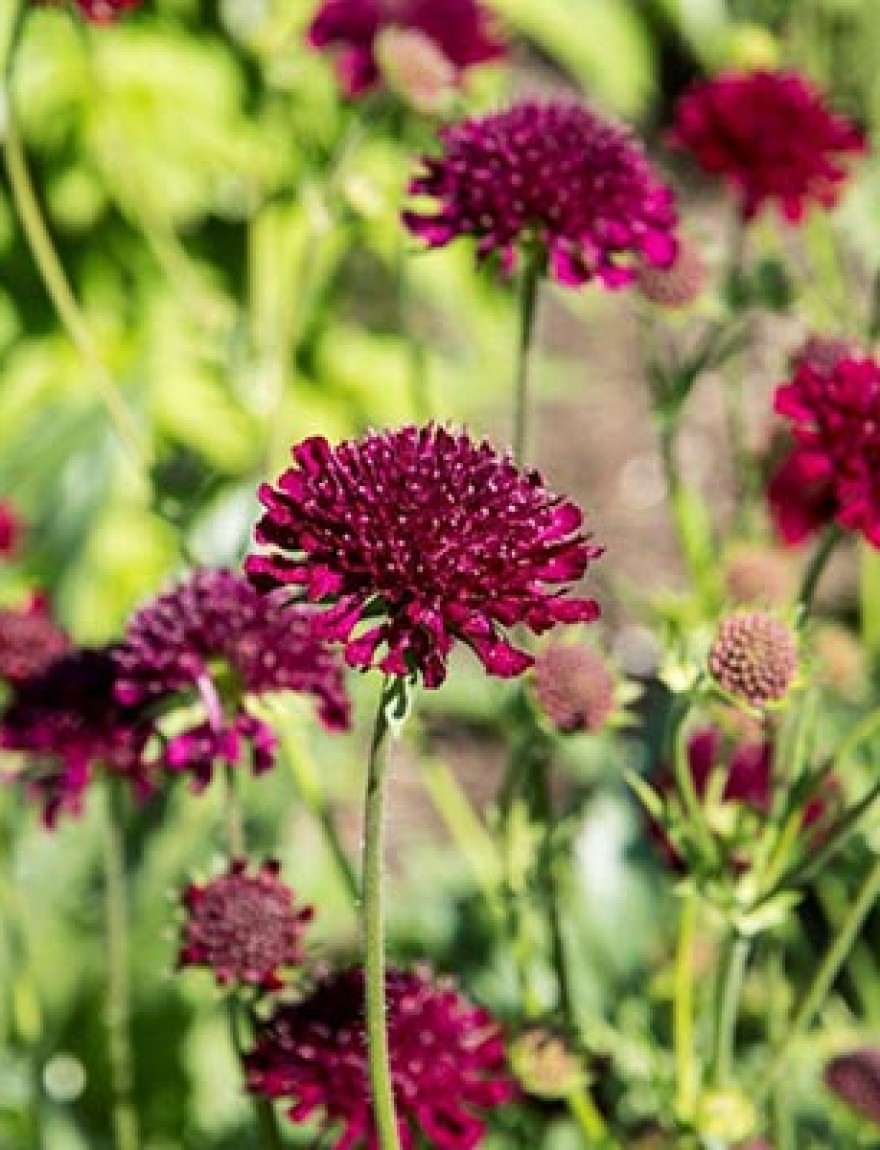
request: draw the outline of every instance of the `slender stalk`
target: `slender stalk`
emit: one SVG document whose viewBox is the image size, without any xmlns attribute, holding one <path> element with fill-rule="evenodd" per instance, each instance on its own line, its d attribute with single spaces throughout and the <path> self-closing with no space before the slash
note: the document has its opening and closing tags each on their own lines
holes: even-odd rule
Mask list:
<svg viewBox="0 0 880 1150">
<path fill-rule="evenodd" d="M 729 1081 L 735 1048 L 735 1035 L 743 984 L 750 948 L 750 940 L 732 934 L 726 941 L 722 963 L 719 975 L 714 1015 L 713 1046 L 709 1072 L 710 1081 L 716 1085 L 724 1085 Z"/>
<path fill-rule="evenodd" d="M 833 945 L 829 950 L 820 966 L 777 1051 L 769 1073 L 765 1080 L 765 1091 L 771 1088 L 784 1068 L 796 1042 L 807 1030 L 822 1007 L 845 964 L 864 924 L 880 894 L 880 857 L 878 857 L 865 878 Z"/>
<path fill-rule="evenodd" d="M 615 1145 L 609 1141 L 607 1126 L 588 1089 L 582 1087 L 569 1094 L 566 1099 L 566 1103 L 572 1116 L 582 1132 L 588 1140 L 588 1145 L 595 1147 L 604 1147 Z"/>
<path fill-rule="evenodd" d="M 557 981 L 559 1006 L 566 1029 L 570 1035 L 577 1038 L 579 1029 L 576 1007 L 576 995 L 571 973 L 569 957 L 565 934 L 564 890 L 563 860 L 558 852 L 554 838 L 555 822 L 549 776 L 550 762 L 546 761 L 538 765 L 536 782 L 540 790 L 541 815 L 544 825 L 544 841 L 543 846 L 544 864 L 543 885 L 545 893 L 547 922 L 549 929 L 552 958 Z"/>
<path fill-rule="evenodd" d="M 536 254 L 528 254 L 525 258 L 521 283 L 519 335 L 515 373 L 515 387 L 513 437 L 513 459 L 520 466 L 525 462 L 528 445 L 528 435 L 530 408 L 529 395 L 530 366 L 539 288 L 542 271 L 540 257 Z"/>
<path fill-rule="evenodd" d="M 698 1095 L 698 1080 L 695 1056 L 694 1005 L 694 951 L 699 903 L 696 891 L 688 889 L 681 909 L 675 971 L 674 1015 L 673 1020 L 677 1091 L 676 1096 L 676 1111 L 681 1120 L 688 1121 L 693 1115 Z"/>
<path fill-rule="evenodd" d="M 695 494 L 686 487 L 681 477 L 675 451 L 677 418 L 664 413 L 658 417 L 660 454 L 673 528 L 680 553 L 691 581 L 708 604 L 716 598 L 712 565 L 711 528 L 704 510 L 700 505 Z"/>
<path fill-rule="evenodd" d="M 107 972 L 105 1021 L 111 1090 L 111 1114 L 116 1150 L 138 1150 L 140 1143 L 136 1111 L 133 1102 L 133 1063 L 131 1038 L 128 966 L 128 913 L 120 797 L 112 782 L 107 789 L 107 807 L 104 823 L 105 932 Z"/>
<path fill-rule="evenodd" d="M 276 1112 L 270 1100 L 256 1095 L 252 1095 L 253 1106 L 260 1135 L 260 1145 L 263 1150 L 283 1150 L 283 1143 Z M 226 1008 L 231 1044 L 243 1069 L 245 1062 L 245 1041 L 242 1024 L 242 1004 L 239 997 L 239 993 L 235 991 L 226 997 Z"/>
<path fill-rule="evenodd" d="M 384 683 L 377 712 L 369 756 L 364 818 L 363 875 L 363 910 L 364 960 L 366 991 L 366 1021 L 369 1075 L 380 1150 L 401 1150 L 391 1078 L 386 1022 L 385 989 L 383 861 L 385 797 L 383 747 L 388 731 L 386 708 L 391 701 L 395 680 L 388 677 Z"/>
<path fill-rule="evenodd" d="M 880 654 L 880 554 L 870 545 L 863 540 L 859 547 L 860 596 L 860 626 L 863 645 L 875 662 Z"/>
<path fill-rule="evenodd" d="M 805 619 L 811 611 L 814 597 L 819 581 L 829 559 L 835 548 L 843 537 L 843 530 L 836 523 L 829 528 L 817 547 L 806 568 L 798 597 Z"/>
<path fill-rule="evenodd" d="M 225 798 L 225 812 L 226 829 L 229 852 L 232 858 L 241 858 L 245 856 L 246 850 L 244 829 L 241 808 L 236 786 L 235 767 L 228 763 L 224 768 Z"/>
<path fill-rule="evenodd" d="M 425 754 L 421 760 L 419 776 L 435 810 L 442 820 L 450 836 L 472 870 L 474 878 L 494 913 L 498 913 L 497 896 L 503 875 L 499 853 L 491 836 L 482 823 L 463 788 L 447 765 L 434 757 Z"/>
<path fill-rule="evenodd" d="M 670 719 L 670 739 L 672 746 L 673 769 L 677 789 L 681 798 L 691 829 L 695 834 L 704 857 L 708 860 L 714 861 L 717 857 L 717 849 L 706 819 L 705 810 L 698 794 L 690 767 L 686 738 L 686 722 L 691 700 L 685 697 L 675 701 Z"/>
</svg>

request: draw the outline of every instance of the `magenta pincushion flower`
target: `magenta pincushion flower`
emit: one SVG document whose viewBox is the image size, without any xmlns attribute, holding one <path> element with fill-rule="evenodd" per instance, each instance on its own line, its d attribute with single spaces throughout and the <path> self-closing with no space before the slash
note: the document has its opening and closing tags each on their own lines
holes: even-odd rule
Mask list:
<svg viewBox="0 0 880 1150">
<path fill-rule="evenodd" d="M 210 782 L 214 760 L 237 764 L 248 747 L 257 773 L 270 768 L 274 760 L 275 738 L 269 727 L 247 710 L 247 698 L 284 691 L 311 694 L 317 701 L 320 720 L 329 731 L 347 729 L 350 710 L 339 660 L 318 635 L 314 611 L 304 606 L 291 606 L 260 594 L 241 576 L 226 570 L 199 570 L 175 588 L 158 596 L 132 617 L 117 656 L 119 668 L 118 698 L 125 704 L 154 704 L 184 693 L 199 697 L 207 718 L 168 741 L 164 760 L 171 769 L 191 771 L 200 786 Z"/>
<path fill-rule="evenodd" d="M 671 137 L 672 145 L 691 154 L 704 171 L 723 177 L 739 196 L 743 218 L 750 221 L 767 205 L 775 205 L 789 222 L 800 223 L 811 203 L 827 209 L 835 204 L 848 174 L 846 158 L 866 152 L 866 137 L 854 123 L 830 110 L 819 91 L 804 77 L 794 72 L 757 71 L 750 73 L 728 73 L 693 85 L 678 102 Z"/>
<path fill-rule="evenodd" d="M 801 360 L 793 379 L 776 390 L 774 410 L 790 421 L 795 444 L 769 483 L 768 496 L 771 513 L 782 539 L 791 545 L 800 542 L 812 532 L 836 520 L 842 526 L 859 532 L 875 547 L 880 547 L 880 366 L 873 359 L 846 356 L 830 366 Z"/>
<path fill-rule="evenodd" d="M 180 965 L 211 968 L 220 984 L 246 984 L 270 991 L 280 989 L 284 984 L 281 971 L 299 965 L 304 959 L 303 939 L 306 926 L 314 916 L 313 908 L 296 906 L 292 891 L 280 880 L 280 865 L 269 859 L 249 874 L 245 860 L 237 859 L 231 862 L 227 873 L 202 884 L 192 884 L 184 891 L 183 900 L 187 914 L 179 956 Z"/>
<path fill-rule="evenodd" d="M 582 531 L 582 513 L 570 501 L 549 491 L 536 471 L 521 471 L 486 442 L 476 443 L 466 433 L 430 425 L 369 434 L 333 447 L 322 437 L 310 438 L 293 448 L 294 466 L 282 474 L 276 487 L 263 485 L 259 496 L 266 510 L 256 529 L 257 542 L 277 550 L 247 558 L 246 570 L 256 585 L 265 590 L 292 586 L 313 602 L 325 605 L 318 621 L 323 635 L 344 643 L 348 664 L 364 669 L 377 665 L 389 675 L 421 674 L 427 687 L 437 687 L 445 678 L 447 657 L 456 638 L 470 646 L 490 674 L 513 678 L 532 664 L 532 657 L 511 644 L 504 631 L 519 624 L 541 633 L 557 623 L 592 621 L 599 613 L 594 600 L 566 597 L 567 585 L 579 579 L 600 552 Z"/>
<path fill-rule="evenodd" d="M 875 1124 L 880 1126 L 880 1047 L 864 1047 L 837 1056 L 826 1065 L 823 1076 L 827 1088 L 850 1107 Z"/>
<path fill-rule="evenodd" d="M 490 12 L 476 0 L 324 0 L 309 28 L 308 39 L 313 47 L 333 54 L 340 85 L 349 98 L 357 98 L 380 83 L 380 71 L 376 56 L 376 42 L 384 30 L 392 28 L 419 33 L 434 44 L 453 69 L 459 80 L 468 68 L 502 58 L 506 55 L 506 46 L 495 30 Z"/>
<path fill-rule="evenodd" d="M 117 669 L 112 648 L 72 650 L 54 661 L 45 670 L 17 685 L 11 701 L 0 719 L 0 745 L 25 757 L 24 777 L 31 793 L 42 803 L 44 823 L 53 828 L 60 813 L 78 814 L 95 770 L 102 769 L 126 779 L 140 797 L 151 791 L 146 748 L 153 731 L 149 722 L 137 709 L 126 707 L 116 700 Z"/>
<path fill-rule="evenodd" d="M 70 639 L 53 621 L 41 596 L 34 596 L 27 605 L 19 608 L 0 608 L 0 679 L 12 684 L 21 683 L 43 671 L 71 647 Z"/>
<path fill-rule="evenodd" d="M 469 1003 L 449 982 L 431 982 L 422 974 L 390 970 L 386 979 L 389 1057 L 402 1148 L 409 1150 L 420 1144 L 419 1135 L 435 1150 L 470 1150 L 479 1145 L 485 1129 L 483 1114 L 511 1100 L 516 1090 L 507 1072 L 504 1047 L 499 1029 L 487 1012 Z M 290 1102 L 289 1117 L 298 1124 L 320 1113 L 327 1127 L 336 1126 L 335 1150 L 364 1146 L 376 1150 L 379 1145 L 374 1123 L 368 1078 L 364 1010 L 364 981 L 361 969 L 353 969 L 326 979 L 304 1001 L 279 1006 L 272 1017 L 258 1028 L 255 1049 L 246 1057 L 247 1081 L 251 1092 Z"/>
<path fill-rule="evenodd" d="M 562 284 L 577 286 L 596 278 L 607 288 L 618 288 L 634 281 L 640 264 L 669 268 L 676 256 L 676 216 L 672 192 L 657 176 L 631 132 L 573 101 L 524 100 L 501 112 L 441 128 L 442 155 L 423 159 L 423 172 L 410 184 L 410 193 L 435 200 L 436 211 L 407 211 L 403 217 L 409 230 L 435 248 L 462 236 L 475 238 L 480 259 L 497 252 L 509 270 L 514 265 L 518 248 L 536 246 L 547 255 L 550 274 Z"/>
<path fill-rule="evenodd" d="M 22 525 L 19 517 L 11 505 L 7 501 L 0 499 L 0 559 L 8 559 L 13 557 L 18 549 L 22 532 Z"/>
</svg>

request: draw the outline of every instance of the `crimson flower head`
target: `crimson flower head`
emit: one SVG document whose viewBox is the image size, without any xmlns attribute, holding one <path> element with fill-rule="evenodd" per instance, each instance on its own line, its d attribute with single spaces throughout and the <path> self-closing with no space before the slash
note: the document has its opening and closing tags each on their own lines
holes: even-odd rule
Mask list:
<svg viewBox="0 0 880 1150">
<path fill-rule="evenodd" d="M 285 691 L 311 694 L 316 699 L 321 720 L 329 731 L 348 728 L 349 706 L 339 662 L 316 632 L 314 612 L 308 607 L 283 605 L 275 599 L 261 595 L 241 576 L 226 570 L 199 570 L 186 581 L 147 604 L 132 618 L 117 656 L 119 671 L 117 697 L 123 704 L 158 704 L 186 694 L 201 700 L 205 717 L 168 741 L 164 760 L 171 769 L 191 771 L 199 788 L 210 781 L 215 760 L 236 764 L 249 748 L 254 770 L 259 773 L 273 766 L 275 739 L 269 727 L 247 710 L 247 698 Z"/>
<path fill-rule="evenodd" d="M 402 1150 L 413 1150 L 419 1137 L 437 1150 L 474 1150 L 484 1135 L 483 1113 L 504 1104 L 514 1096 L 515 1088 L 507 1073 L 504 1047 L 499 1029 L 487 1012 L 472 1005 L 451 984 L 431 982 L 423 974 L 389 970 L 385 981 L 390 1069 Z M 379 1144 L 373 1116 L 368 1076 L 364 1010 L 364 977 L 358 968 L 327 978 L 303 1001 L 278 1006 L 273 1016 L 258 1028 L 255 1049 L 246 1057 L 247 1081 L 251 1092 L 290 1101 L 289 1117 L 298 1124 L 320 1113 L 327 1128 L 336 1127 L 335 1150 L 364 1146 L 376 1150 Z"/>
<path fill-rule="evenodd" d="M 109 24 L 125 12 L 139 7 L 143 0 L 74 0 L 75 7 L 85 19 L 91 23 L 98 24 Z M 49 3 L 61 2 L 61 0 L 48 0 Z"/>
<path fill-rule="evenodd" d="M 303 937 L 306 926 L 314 916 L 313 908 L 295 906 L 293 892 L 281 881 L 279 864 L 273 860 L 266 861 L 251 874 L 244 860 L 236 859 L 231 862 L 227 873 L 200 885 L 192 884 L 184 891 L 183 900 L 187 914 L 179 957 L 181 966 L 198 966 L 212 969 L 220 985 L 246 984 L 270 991 L 280 989 L 284 984 L 281 973 L 284 968 L 299 965 L 304 959 Z"/>
<path fill-rule="evenodd" d="M 127 779 L 140 797 L 151 792 L 146 751 L 152 732 L 149 722 L 136 709 L 124 706 L 116 699 L 117 669 L 112 648 L 92 649 L 69 650 L 41 672 L 18 684 L 9 705 L 0 718 L 0 746 L 25 756 L 24 776 L 30 792 L 42 803 L 45 826 L 53 828 L 60 813 L 78 814 L 95 771 L 101 769 Z"/>
<path fill-rule="evenodd" d="M 672 192 L 657 176 L 631 132 L 571 100 L 544 102 L 528 99 L 499 112 L 440 129 L 443 154 L 423 159 L 423 171 L 410 184 L 410 193 L 435 200 L 434 212 L 408 211 L 403 217 L 410 230 L 433 247 L 444 246 L 461 235 L 475 238 L 480 259 L 497 252 L 508 270 L 514 266 L 518 249 L 526 246 L 546 253 L 550 272 L 558 282 L 575 287 L 595 278 L 609 289 L 631 284 L 643 264 L 663 268 L 671 266 L 676 258 L 676 216 Z"/>
<path fill-rule="evenodd" d="M 50 616 L 45 599 L 36 594 L 23 608 L 0 608 L 0 680 L 12 684 L 19 684 L 44 670 L 71 647 L 70 639 L 56 624 Z"/>
<path fill-rule="evenodd" d="M 866 137 L 854 123 L 830 110 L 819 91 L 806 78 L 795 72 L 758 71 L 750 73 L 728 73 L 694 84 L 679 101 L 670 138 L 673 146 L 692 155 L 703 171 L 723 177 L 739 197 L 743 219 L 752 220 L 766 205 L 775 205 L 790 223 L 800 223 L 811 204 L 830 209 L 836 202 L 848 174 L 846 158 L 866 152 Z"/>
<path fill-rule="evenodd" d="M 786 543 L 795 544 L 833 521 L 861 533 L 872 546 L 880 548 L 880 365 L 872 359 L 846 355 L 831 365 L 801 359 L 792 380 L 776 389 L 774 410 L 789 419 L 795 444 L 769 483 L 768 494 L 770 510 L 778 532 Z"/>
<path fill-rule="evenodd" d="M 491 14 L 478 0 L 324 0 L 309 28 L 308 39 L 313 48 L 328 51 L 333 56 L 340 85 L 349 98 L 357 98 L 380 84 L 380 70 L 376 55 L 377 41 L 384 30 L 392 28 L 417 33 L 433 44 L 448 62 L 459 82 L 467 68 L 503 58 L 507 49 L 493 26 Z"/>
<path fill-rule="evenodd" d="M 22 525 L 18 515 L 12 506 L 4 500 L 0 499 L 0 560 L 9 559 L 14 556 L 18 548 L 22 532 Z"/>
<path fill-rule="evenodd" d="M 276 550 L 247 558 L 246 569 L 253 582 L 264 591 L 291 586 L 325 609 L 318 618 L 321 634 L 344 643 L 348 664 L 365 670 L 377 664 L 388 675 L 421 674 L 427 687 L 438 687 L 445 677 L 447 657 L 456 638 L 470 646 L 490 674 L 508 678 L 521 674 L 534 660 L 508 640 L 505 630 L 520 624 L 540 633 L 559 623 L 591 621 L 599 614 L 594 600 L 566 597 L 566 585 L 578 580 L 600 552 L 582 531 L 582 513 L 570 501 L 549 491 L 536 471 L 521 471 L 487 442 L 475 443 L 465 432 L 429 425 L 367 435 L 332 447 L 323 437 L 310 438 L 293 448 L 294 466 L 282 474 L 276 487 L 263 485 L 259 496 L 266 510 L 256 529 L 257 542 Z"/>
</svg>

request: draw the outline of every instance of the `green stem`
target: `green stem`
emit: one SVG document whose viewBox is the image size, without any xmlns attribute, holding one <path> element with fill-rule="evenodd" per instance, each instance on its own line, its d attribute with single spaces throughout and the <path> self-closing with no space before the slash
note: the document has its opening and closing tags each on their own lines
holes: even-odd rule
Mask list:
<svg viewBox="0 0 880 1150">
<path fill-rule="evenodd" d="M 450 836 L 468 864 L 478 885 L 494 914 L 498 912 L 497 895 L 503 876 L 498 850 L 470 802 L 468 797 L 455 775 L 444 763 L 429 755 L 424 755 L 421 760 L 419 776 L 435 810 L 441 818 Z"/>
<path fill-rule="evenodd" d="M 231 858 L 243 858 L 246 853 L 245 836 L 241 808 L 237 791 L 235 769 L 230 763 L 224 767 L 225 798 L 225 815 L 227 838 L 229 851 Z"/>
<path fill-rule="evenodd" d="M 260 1136 L 260 1143 L 262 1150 L 283 1150 L 283 1142 L 275 1110 L 270 1100 L 256 1095 L 251 1095 Z M 237 991 L 226 997 L 226 1009 L 231 1043 L 243 1070 L 245 1063 L 245 1041 L 242 1029 L 242 1005 Z"/>
<path fill-rule="evenodd" d="M 707 604 L 713 603 L 717 596 L 714 580 L 711 529 L 705 510 L 694 493 L 682 481 L 675 452 L 677 416 L 661 413 L 658 418 L 660 453 L 675 538 L 689 578 Z"/>
<path fill-rule="evenodd" d="M 861 635 L 864 647 L 875 662 L 880 654 L 880 553 L 866 542 L 862 541 L 859 546 Z"/>
<path fill-rule="evenodd" d="M 694 1009 L 694 951 L 699 903 L 696 891 L 688 889 L 681 910 L 675 969 L 674 1024 L 674 1041 L 677 1089 L 676 1100 L 676 1111 L 682 1121 L 687 1122 L 693 1117 L 698 1093 L 698 1084 L 695 1054 Z"/>
<path fill-rule="evenodd" d="M 716 997 L 713 1033 L 713 1047 L 709 1072 L 710 1081 L 715 1085 L 723 1086 L 729 1081 L 734 1056 L 736 1027 L 745 974 L 750 948 L 750 940 L 733 934 L 725 942 L 724 953 L 718 981 L 718 989 Z"/>
<path fill-rule="evenodd" d="M 513 435 L 513 459 L 519 465 L 524 464 L 528 446 L 528 430 L 530 409 L 529 396 L 529 374 L 539 288 L 542 271 L 541 258 L 536 254 L 527 254 L 522 273 L 520 303 L 520 319 L 515 376 L 515 389 Z"/>
<path fill-rule="evenodd" d="M 880 856 L 869 871 L 832 947 L 828 951 L 790 1025 L 786 1034 L 776 1052 L 770 1071 L 765 1080 L 765 1090 L 771 1088 L 786 1064 L 797 1039 L 805 1033 L 820 1010 L 845 964 L 864 924 L 880 893 Z"/>
<path fill-rule="evenodd" d="M 363 918 L 367 1045 L 370 1084 L 380 1150 L 401 1150 L 391 1078 L 386 1021 L 385 988 L 383 865 L 384 815 L 384 765 L 382 752 L 388 729 L 386 710 L 393 697 L 395 680 L 387 677 L 382 689 L 370 748 L 364 819 L 363 872 Z"/>
<path fill-rule="evenodd" d="M 107 806 L 104 831 L 105 917 L 107 974 L 105 1023 L 111 1087 L 111 1114 L 116 1150 L 138 1150 L 140 1143 L 136 1111 L 133 1102 L 133 1074 L 128 971 L 128 914 L 121 807 L 116 789 L 112 783 L 107 789 Z"/>
<path fill-rule="evenodd" d="M 691 830 L 695 834 L 701 851 L 707 861 L 717 861 L 717 848 L 707 821 L 703 805 L 697 792 L 689 760 L 686 733 L 686 722 L 691 703 L 686 695 L 675 700 L 670 717 L 670 731 L 669 740 L 672 745 L 673 770 L 676 784 Z"/>
<path fill-rule="evenodd" d="M 615 1145 L 609 1141 L 607 1126 L 588 1089 L 582 1087 L 569 1094 L 566 1099 L 566 1103 L 572 1116 L 588 1140 L 588 1144 L 598 1148 Z"/>
<path fill-rule="evenodd" d="M 544 831 L 544 841 L 543 845 L 544 865 L 543 884 L 545 892 L 547 921 L 549 929 L 552 958 L 557 981 L 559 1006 L 566 1029 L 570 1036 L 577 1039 L 579 1035 L 575 988 L 573 983 L 565 932 L 564 889 L 563 860 L 558 851 L 554 833 L 556 824 L 550 787 L 550 765 L 549 760 L 537 765 L 537 780 Z"/>
<path fill-rule="evenodd" d="M 838 543 L 843 539 L 844 531 L 835 523 L 826 532 L 811 558 L 805 571 L 798 598 L 803 611 L 803 618 L 806 619 L 812 608 L 813 601 L 820 578 L 830 557 Z"/>
</svg>

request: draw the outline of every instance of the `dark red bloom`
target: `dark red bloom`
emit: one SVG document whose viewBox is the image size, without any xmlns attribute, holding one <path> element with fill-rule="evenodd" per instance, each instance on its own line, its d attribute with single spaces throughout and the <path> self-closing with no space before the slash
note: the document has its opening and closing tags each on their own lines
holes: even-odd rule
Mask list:
<svg viewBox="0 0 880 1150">
<path fill-rule="evenodd" d="M 210 782 L 214 760 L 237 764 L 248 747 L 256 773 L 273 765 L 275 742 L 271 729 L 247 711 L 247 697 L 285 691 L 312 694 L 318 702 L 320 719 L 329 730 L 344 730 L 349 724 L 349 707 L 340 663 L 316 632 L 314 610 L 304 606 L 283 605 L 275 598 L 260 595 L 243 577 L 226 570 L 197 570 L 184 583 L 147 604 L 131 619 L 118 654 L 119 673 L 118 698 L 125 704 L 173 703 L 180 694 L 200 698 L 206 716 L 169 741 L 164 757 L 168 767 L 192 772 L 199 786 Z"/>
<path fill-rule="evenodd" d="M 469 644 L 490 674 L 511 678 L 523 672 L 534 660 L 511 644 L 504 631 L 519 624 L 541 633 L 555 624 L 594 620 L 599 612 L 594 600 L 565 597 L 566 585 L 582 577 L 590 561 L 601 553 L 581 531 L 582 514 L 571 502 L 547 490 L 537 471 L 519 471 L 508 457 L 500 457 L 488 442 L 476 443 L 465 434 L 430 425 L 374 434 L 333 447 L 317 436 L 293 448 L 294 466 L 280 477 L 277 487 L 262 486 L 259 497 L 267 510 L 257 527 L 256 540 L 281 551 L 249 557 L 245 566 L 252 580 L 265 591 L 293 585 L 315 603 L 329 604 L 319 619 L 322 634 L 345 643 L 349 665 L 366 669 L 376 664 L 389 675 L 422 674 L 427 687 L 437 687 L 445 677 L 447 656 L 456 638 Z"/>
<path fill-rule="evenodd" d="M 722 176 L 739 196 L 743 218 L 750 221 L 766 205 L 775 204 L 789 222 L 800 223 L 811 203 L 828 209 L 833 206 L 848 175 L 845 157 L 866 152 L 866 138 L 857 126 L 829 109 L 821 94 L 805 77 L 793 72 L 758 71 L 750 73 L 729 73 L 694 84 L 678 103 L 670 141 L 676 148 L 689 152 L 706 172 Z"/>
<path fill-rule="evenodd" d="M 825 1068 L 823 1076 L 827 1088 L 849 1106 L 876 1125 L 880 1125 L 880 1047 L 864 1047 L 838 1056 L 829 1062 Z"/>
<path fill-rule="evenodd" d="M 18 549 L 22 532 L 21 520 L 11 505 L 4 500 L 0 499 L 0 559 L 8 559 L 13 557 Z"/>
<path fill-rule="evenodd" d="M 594 733 L 600 731 L 614 710 L 614 680 L 606 664 L 600 655 L 584 643 L 569 643 L 555 642 L 548 645 L 536 655 L 532 680 L 533 691 L 540 708 L 551 724 L 561 732 L 572 733 L 577 731 Z"/>
<path fill-rule="evenodd" d="M 247 984 L 271 991 L 284 986 L 281 970 L 301 964 L 304 958 L 303 939 L 306 925 L 314 916 L 314 909 L 296 907 L 292 891 L 279 879 L 280 865 L 273 860 L 266 861 L 249 875 L 245 860 L 233 860 L 228 872 L 201 885 L 191 884 L 184 893 L 183 900 L 187 912 L 179 958 L 181 966 L 198 966 L 211 968 L 220 984 Z"/>
<path fill-rule="evenodd" d="M 514 1096 L 516 1090 L 506 1071 L 505 1051 L 499 1029 L 487 1012 L 470 1004 L 450 983 L 433 983 L 421 974 L 389 971 L 386 980 L 389 1056 L 402 1148 L 409 1150 L 416 1146 L 419 1133 L 434 1150 L 473 1150 L 485 1134 L 482 1113 L 502 1105 Z M 300 1003 L 279 1005 L 272 1018 L 258 1029 L 255 1049 L 246 1059 L 248 1087 L 255 1093 L 290 1100 L 289 1117 L 298 1124 L 320 1113 L 328 1128 L 338 1124 L 334 1150 L 345 1150 L 364 1145 L 370 1150 L 379 1146 L 373 1119 L 368 1077 L 364 1012 L 364 979 L 360 968 L 331 976 Z"/>
<path fill-rule="evenodd" d="M 78 814 L 94 772 L 100 768 L 127 779 L 140 797 L 151 791 L 146 750 L 153 728 L 137 710 L 121 705 L 116 698 L 117 670 L 112 648 L 72 650 L 54 661 L 47 669 L 19 684 L 0 722 L 0 745 L 26 756 L 24 776 L 30 792 L 42 802 L 45 825 L 53 828 L 60 813 Z"/>
<path fill-rule="evenodd" d="M 526 99 L 507 110 L 440 129 L 443 155 L 423 159 L 423 172 L 410 184 L 410 193 L 435 199 L 435 212 L 408 211 L 403 217 L 410 230 L 433 247 L 444 246 L 461 235 L 475 238 L 480 258 L 499 253 L 508 269 L 514 265 L 518 247 L 537 245 L 547 254 L 550 272 L 562 284 L 578 286 L 596 277 L 607 288 L 617 288 L 633 282 L 642 263 L 664 268 L 674 263 L 676 214 L 671 190 L 660 181 L 631 132 L 573 101 L 540 102 Z"/>
<path fill-rule="evenodd" d="M 70 639 L 52 620 L 42 596 L 34 596 L 28 604 L 18 609 L 0 608 L 0 679 L 12 684 L 18 684 L 44 670 L 71 647 Z"/>
<path fill-rule="evenodd" d="M 476 0 L 324 0 L 310 26 L 308 34 L 309 44 L 320 50 L 328 50 L 334 57 L 339 82 L 348 97 L 356 98 L 380 83 L 380 73 L 376 57 L 376 42 L 384 28 L 397 28 L 417 32 L 434 43 L 459 76 L 468 68 L 502 58 L 506 53 L 506 46 L 494 28 L 490 12 Z"/>
<path fill-rule="evenodd" d="M 873 546 L 880 547 L 880 366 L 873 359 L 845 356 L 830 369 L 802 359 L 791 382 L 777 388 L 774 410 L 790 420 L 795 444 L 769 483 L 768 496 L 771 513 L 782 539 L 791 545 L 800 542 L 810 533 L 835 520 L 844 527 L 860 532 Z"/>
</svg>

